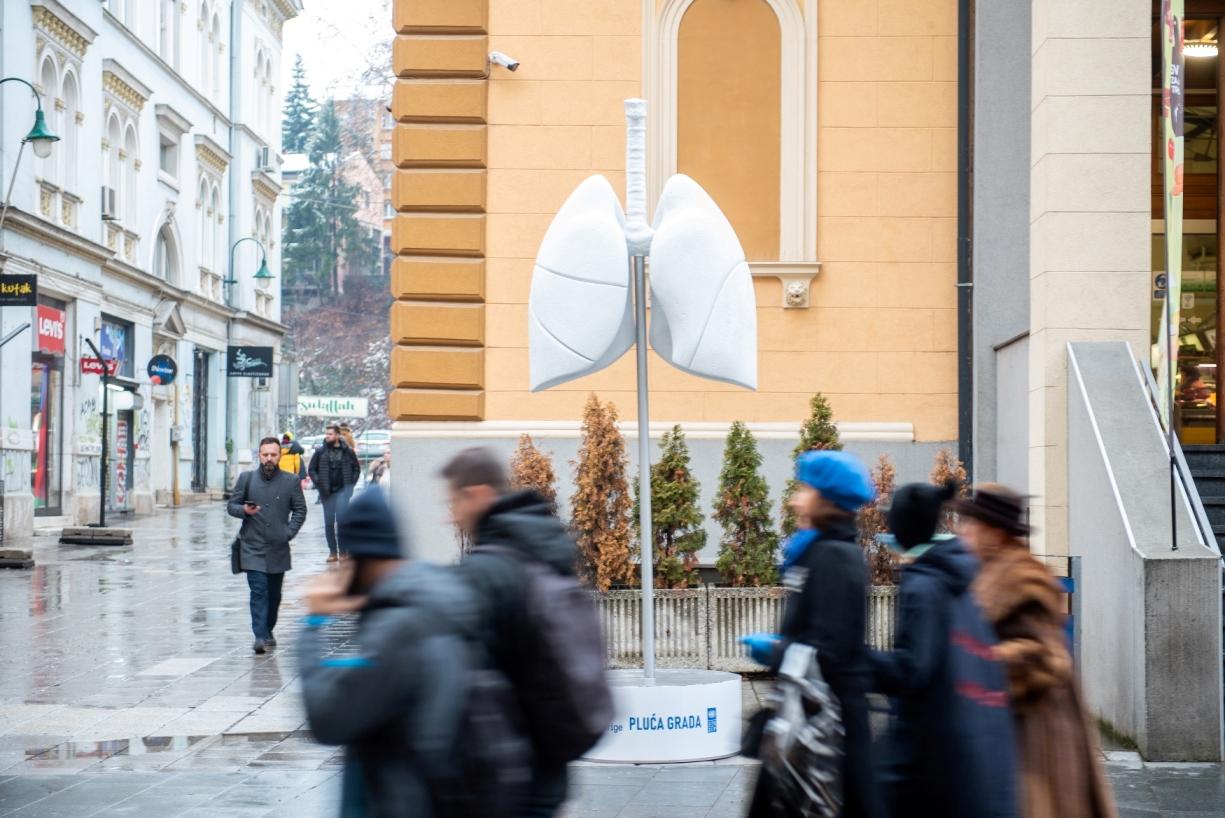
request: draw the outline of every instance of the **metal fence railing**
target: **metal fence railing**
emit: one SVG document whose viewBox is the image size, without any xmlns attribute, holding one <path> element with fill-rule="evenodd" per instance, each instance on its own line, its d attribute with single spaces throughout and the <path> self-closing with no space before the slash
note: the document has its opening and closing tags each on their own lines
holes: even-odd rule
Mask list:
<svg viewBox="0 0 1225 818">
<path fill-rule="evenodd" d="M 777 631 L 786 594 L 782 587 L 750 588 L 726 588 L 706 585 L 698 588 L 679 590 L 656 590 L 654 598 L 656 661 L 659 667 L 693 667 L 736 672 L 757 671 L 763 669 L 748 658 L 739 638 L 747 633 Z M 641 596 L 639 590 L 618 590 L 594 594 L 606 644 L 609 668 L 642 667 Z M 889 649 L 892 645 L 897 619 L 897 587 L 882 586 L 868 589 L 865 642 L 876 649 Z"/>
</svg>

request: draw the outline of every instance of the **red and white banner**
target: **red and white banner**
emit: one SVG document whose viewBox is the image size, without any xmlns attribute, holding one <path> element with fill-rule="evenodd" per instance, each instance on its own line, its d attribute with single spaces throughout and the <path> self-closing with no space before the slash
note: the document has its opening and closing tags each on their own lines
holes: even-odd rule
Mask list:
<svg viewBox="0 0 1225 818">
<path fill-rule="evenodd" d="M 40 305 L 36 307 L 35 319 L 37 346 L 38 352 L 63 355 L 65 351 L 66 319 L 64 311 L 46 306 Z"/>
<path fill-rule="evenodd" d="M 80 359 L 80 370 L 82 374 L 93 375 L 103 375 L 103 369 L 102 362 L 98 358 L 82 356 Z M 118 359 L 107 359 L 107 369 L 110 376 L 116 375 L 118 370 Z"/>
</svg>

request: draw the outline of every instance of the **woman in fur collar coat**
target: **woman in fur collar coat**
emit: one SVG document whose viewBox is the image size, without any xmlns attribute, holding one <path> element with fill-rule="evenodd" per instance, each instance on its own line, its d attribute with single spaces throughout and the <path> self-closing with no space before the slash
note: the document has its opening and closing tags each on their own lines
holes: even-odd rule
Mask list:
<svg viewBox="0 0 1225 818">
<path fill-rule="evenodd" d="M 1064 630 L 1065 610 L 1061 588 L 1045 566 L 1030 553 L 1024 538 L 1030 531 L 1024 520 L 1024 499 L 1001 485 L 977 486 L 972 498 L 958 504 L 959 534 L 983 562 L 972 589 L 998 636 L 997 655 L 1007 667 L 1020 767 L 1019 788 L 1024 818 L 1114 818 L 1117 814 L 1102 769 L 1096 732 L 1082 698 Z"/>
</svg>

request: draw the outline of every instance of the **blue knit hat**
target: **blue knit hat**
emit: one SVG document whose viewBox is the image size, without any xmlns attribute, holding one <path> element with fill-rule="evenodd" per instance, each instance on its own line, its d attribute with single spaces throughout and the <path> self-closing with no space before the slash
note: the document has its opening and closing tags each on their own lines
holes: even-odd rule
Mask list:
<svg viewBox="0 0 1225 818">
<path fill-rule="evenodd" d="M 861 507 L 876 498 L 876 491 L 868 472 L 856 456 L 840 451 L 823 450 L 806 452 L 799 457 L 796 464 L 796 479 L 819 491 L 821 495 L 846 511 L 855 512 Z"/>
<path fill-rule="evenodd" d="M 379 559 L 403 559 L 396 520 L 382 489 L 371 486 L 359 494 L 338 517 L 337 532 L 341 549 L 352 556 Z"/>
</svg>

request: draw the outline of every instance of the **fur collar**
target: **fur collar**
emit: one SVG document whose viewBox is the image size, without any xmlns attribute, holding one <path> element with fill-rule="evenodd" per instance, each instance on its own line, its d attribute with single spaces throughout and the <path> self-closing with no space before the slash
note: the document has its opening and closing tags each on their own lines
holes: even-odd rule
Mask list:
<svg viewBox="0 0 1225 818">
<path fill-rule="evenodd" d="M 994 624 L 1009 618 L 1020 609 L 1036 605 L 1050 616 L 1061 617 L 1064 612 L 1061 588 L 1047 568 L 1023 547 L 1013 547 L 986 556 L 981 571 L 975 582 L 976 595 L 988 619 Z"/>
</svg>

